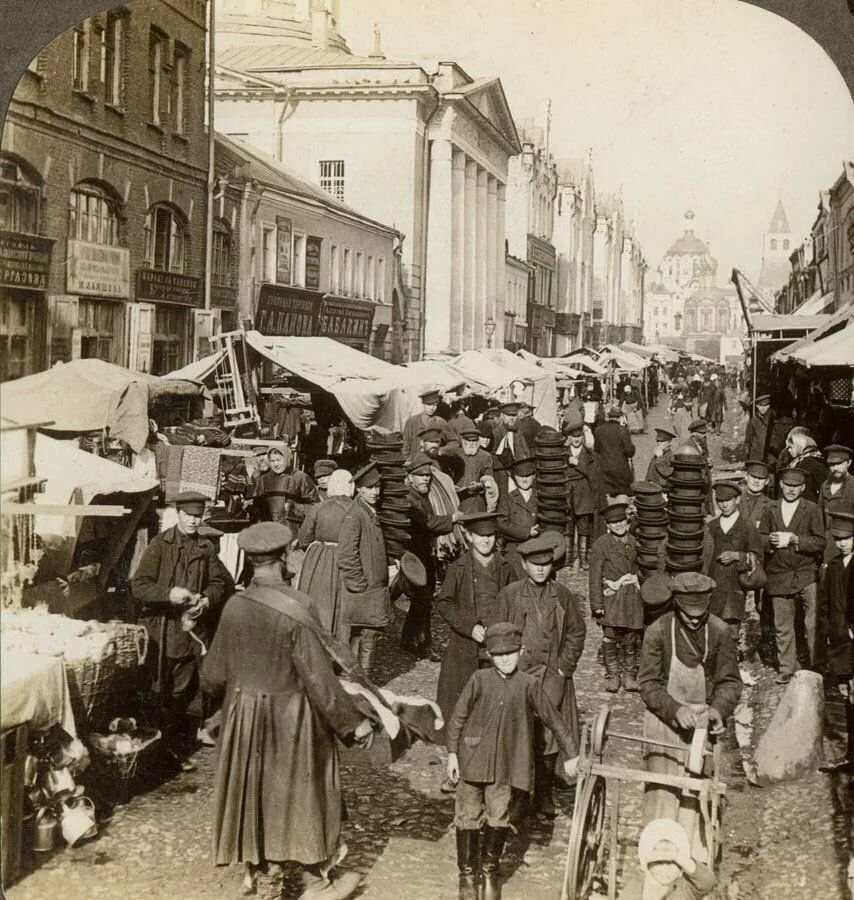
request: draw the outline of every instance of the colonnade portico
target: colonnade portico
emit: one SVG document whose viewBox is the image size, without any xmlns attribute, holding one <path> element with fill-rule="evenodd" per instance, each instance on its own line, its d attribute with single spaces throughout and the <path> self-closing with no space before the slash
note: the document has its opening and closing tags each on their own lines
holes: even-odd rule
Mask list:
<svg viewBox="0 0 854 900">
<path fill-rule="evenodd" d="M 427 265 L 425 347 L 428 353 L 459 352 L 486 346 L 486 322 L 503 323 L 504 226 L 505 183 L 450 140 L 431 141 L 429 207 L 427 237 Z M 496 328 L 496 346 L 502 346 L 503 335 Z"/>
</svg>

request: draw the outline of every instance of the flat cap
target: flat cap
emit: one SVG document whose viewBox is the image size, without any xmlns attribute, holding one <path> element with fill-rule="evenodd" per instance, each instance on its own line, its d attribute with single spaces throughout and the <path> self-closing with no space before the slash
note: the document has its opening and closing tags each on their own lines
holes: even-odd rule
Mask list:
<svg viewBox="0 0 854 900">
<path fill-rule="evenodd" d="M 613 523 L 622 521 L 627 519 L 627 514 L 628 504 L 619 502 L 609 505 L 604 511 L 603 516 L 606 523 Z"/>
<path fill-rule="evenodd" d="M 438 403 L 440 399 L 441 395 L 439 390 L 431 388 L 425 390 L 419 394 L 419 398 L 426 404 Z"/>
<path fill-rule="evenodd" d="M 500 414 L 501 410 L 500 406 L 492 406 L 487 408 L 483 415 L 484 420 L 488 421 L 488 420 L 497 418 Z"/>
<path fill-rule="evenodd" d="M 497 530 L 497 513 L 481 512 L 464 514 L 459 520 L 459 523 L 467 530 L 473 534 L 482 535 L 486 536 L 495 534 Z"/>
<path fill-rule="evenodd" d="M 761 461 L 755 460 L 749 460 L 745 465 L 745 470 L 748 475 L 759 478 L 767 478 L 769 475 L 769 468 L 767 464 Z"/>
<path fill-rule="evenodd" d="M 539 535 L 524 542 L 518 545 L 517 552 L 526 560 L 536 563 L 541 563 L 554 562 L 554 546 L 551 540 L 546 539 L 543 535 Z"/>
<path fill-rule="evenodd" d="M 461 438 L 467 440 L 479 440 L 481 433 L 480 429 L 472 423 L 471 425 L 466 425 L 459 433 Z M 491 428 L 487 435 L 491 437 Z"/>
<path fill-rule="evenodd" d="M 770 395 L 766 393 L 757 396 L 755 402 L 757 405 L 763 403 L 770 404 Z"/>
<path fill-rule="evenodd" d="M 419 587 L 425 586 L 427 582 L 427 572 L 421 560 L 410 551 L 404 551 L 400 559 L 400 570 L 404 577 L 412 586 Z"/>
<path fill-rule="evenodd" d="M 314 466 L 314 474 L 316 478 L 323 477 L 330 475 L 339 467 L 335 461 L 328 459 L 320 459 L 315 461 Z"/>
<path fill-rule="evenodd" d="M 640 590 L 642 601 L 647 605 L 651 607 L 656 607 L 661 606 L 668 602 L 672 596 L 672 591 L 670 585 L 670 576 L 663 572 L 656 572 L 644 580 Z"/>
<path fill-rule="evenodd" d="M 530 457 L 514 460 L 511 467 L 513 475 L 523 477 L 534 475 L 536 472 L 536 460 Z"/>
<path fill-rule="evenodd" d="M 517 415 L 519 411 L 520 405 L 517 401 L 512 401 L 501 404 L 500 408 L 500 412 L 509 415 Z"/>
<path fill-rule="evenodd" d="M 430 426 L 417 433 L 418 438 L 423 441 L 432 441 L 441 442 L 442 438 L 442 429 L 435 426 Z"/>
<path fill-rule="evenodd" d="M 728 481 L 722 481 L 714 484 L 713 488 L 716 498 L 720 500 L 730 499 L 741 495 L 741 491 L 738 485 Z"/>
<path fill-rule="evenodd" d="M 239 548 L 251 555 L 264 554 L 271 554 L 284 549 L 292 543 L 293 535 L 290 529 L 284 525 L 276 522 L 261 522 L 248 527 L 239 533 L 237 542 Z"/>
<path fill-rule="evenodd" d="M 669 441 L 675 439 L 676 434 L 668 428 L 656 427 L 655 429 L 657 441 Z"/>
<path fill-rule="evenodd" d="M 708 426 L 707 420 L 703 418 L 699 418 L 692 421 L 689 426 L 689 432 L 706 431 Z"/>
<path fill-rule="evenodd" d="M 830 510 L 831 526 L 831 530 L 833 537 L 845 538 L 854 536 L 854 512 L 838 511 Z"/>
<path fill-rule="evenodd" d="M 187 512 L 195 514 L 199 514 L 204 513 L 207 504 L 211 499 L 205 495 L 196 491 L 186 491 L 178 494 L 174 500 L 174 505 L 179 509 L 183 509 Z"/>
<path fill-rule="evenodd" d="M 371 461 L 353 474 L 353 482 L 358 487 L 371 487 L 380 481 L 380 474 L 375 461 Z"/>
<path fill-rule="evenodd" d="M 790 467 L 782 470 L 779 477 L 781 483 L 793 486 L 804 485 L 806 480 L 804 470 L 794 467 Z"/>
<path fill-rule="evenodd" d="M 485 643 L 488 652 L 492 654 L 512 653 L 520 649 L 522 645 L 522 632 L 517 626 L 509 622 L 499 622 L 487 627 L 485 635 Z"/>
<path fill-rule="evenodd" d="M 830 444 L 825 449 L 825 454 L 828 464 L 833 464 L 841 462 L 849 462 L 852 456 L 852 451 L 846 446 L 838 444 Z"/>
<path fill-rule="evenodd" d="M 418 452 L 408 461 L 403 465 L 409 475 L 427 474 L 432 474 L 433 464 L 432 458 L 422 452 Z"/>
<path fill-rule="evenodd" d="M 710 601 L 710 594 L 716 585 L 714 580 L 705 575 L 695 572 L 683 572 L 672 576 L 670 580 L 670 586 L 675 603 L 688 614 L 697 614 L 707 611 Z"/>
</svg>

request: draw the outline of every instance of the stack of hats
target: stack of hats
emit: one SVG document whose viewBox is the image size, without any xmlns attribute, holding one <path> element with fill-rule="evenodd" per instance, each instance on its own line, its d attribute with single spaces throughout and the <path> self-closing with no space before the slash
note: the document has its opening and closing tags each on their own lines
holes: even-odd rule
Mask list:
<svg viewBox="0 0 854 900">
<path fill-rule="evenodd" d="M 382 485 L 378 513 L 379 520 L 383 531 L 388 560 L 399 560 L 410 542 L 410 504 L 407 496 L 408 490 L 405 480 L 406 473 L 402 451 L 403 442 L 400 433 L 380 434 L 373 431 L 367 441 L 367 446 L 371 454 L 371 460 L 376 466 L 379 472 Z"/>
<path fill-rule="evenodd" d="M 673 473 L 670 478 L 670 490 L 668 496 L 668 531 L 666 549 L 666 562 L 668 571 L 675 573 L 684 572 L 697 572 L 702 566 L 702 553 L 704 529 L 704 509 L 707 491 L 706 480 L 706 461 L 700 452 L 690 443 L 679 449 L 673 457 Z"/>
<path fill-rule="evenodd" d="M 565 532 L 567 520 L 568 484 L 568 467 L 563 435 L 551 427 L 542 427 L 534 438 L 537 481 L 537 521 L 543 531 Z"/>
<path fill-rule="evenodd" d="M 637 558 L 640 577 L 642 581 L 660 569 L 660 549 L 667 533 L 668 518 L 665 499 L 660 485 L 650 481 L 641 481 L 632 483 L 636 516 L 635 536 L 637 540 L 638 554 Z"/>
</svg>

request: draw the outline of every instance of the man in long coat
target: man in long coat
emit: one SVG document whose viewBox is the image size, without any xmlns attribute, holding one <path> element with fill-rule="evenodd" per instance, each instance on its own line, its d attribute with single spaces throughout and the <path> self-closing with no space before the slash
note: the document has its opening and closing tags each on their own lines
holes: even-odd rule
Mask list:
<svg viewBox="0 0 854 900">
<path fill-rule="evenodd" d="M 630 460 L 636 452 L 628 428 L 620 423 L 622 413 L 619 407 L 613 406 L 608 411 L 608 420 L 594 429 L 594 448 L 602 474 L 605 492 L 610 495 L 626 495 L 630 493 L 630 487 L 633 477 Z"/>
<path fill-rule="evenodd" d="M 575 599 L 567 587 L 551 578 L 555 556 L 554 544 L 545 536 L 538 536 L 520 545 L 518 551 L 523 561 L 525 578 L 509 585 L 499 594 L 498 603 L 508 603 L 510 610 L 509 621 L 521 629 L 525 651 L 520 661 L 520 669 L 541 679 L 544 692 L 558 710 L 567 728 L 577 742 L 580 732 L 573 676 L 583 650 L 586 633 L 585 622 Z M 544 815 L 553 817 L 555 810 L 552 795 L 553 781 L 558 748 L 554 736 L 540 724 L 535 733 L 535 774 L 534 807 Z"/>
<path fill-rule="evenodd" d="M 292 533 L 279 523 L 259 523 L 243 531 L 237 541 L 253 563 L 254 577 L 248 588 L 230 598 L 202 671 L 202 688 L 223 703 L 214 799 L 214 853 L 217 866 L 242 861 L 248 869 L 244 886 L 248 893 L 254 889 L 256 868 L 267 863 L 299 862 L 303 868 L 304 898 L 345 900 L 358 888 L 359 877 L 352 872 L 329 882 L 329 869 L 341 859 L 342 796 L 335 738 L 369 741 L 371 728 L 340 685 L 322 639 L 322 629 L 311 611 L 311 599 L 290 588 L 283 579 L 283 568 Z"/>
<path fill-rule="evenodd" d="M 585 569 L 589 566 L 589 552 L 595 536 L 594 517 L 607 505 L 601 471 L 597 460 L 593 453 L 585 444 L 583 419 L 579 413 L 571 411 L 564 422 L 563 431 L 567 436 L 567 485 L 568 491 L 566 536 L 567 540 L 567 565 L 572 565 L 576 558 L 580 568 Z M 577 537 L 577 557 L 574 551 Z"/>
<path fill-rule="evenodd" d="M 825 518 L 826 525 L 830 527 L 830 506 L 839 501 L 850 505 L 854 503 L 854 477 L 850 474 L 849 469 L 851 462 L 852 452 L 847 446 L 832 444 L 825 448 L 825 456 L 828 468 L 828 476 L 821 486 L 818 498 L 818 506 Z"/>
<path fill-rule="evenodd" d="M 438 390 L 430 389 L 420 395 L 422 406 L 422 411 L 410 417 L 404 425 L 402 434 L 403 440 L 402 451 L 405 459 L 409 459 L 421 449 L 418 436 L 420 432 L 432 426 L 443 428 L 447 425 L 447 421 L 436 414 L 441 395 Z"/>
<path fill-rule="evenodd" d="M 198 691 L 199 662 L 203 645 L 210 644 L 221 607 L 234 588 L 231 576 L 219 559 L 213 541 L 198 535 L 208 498 L 198 492 L 183 492 L 176 497 L 178 524 L 156 536 L 148 545 L 131 579 L 131 589 L 136 600 L 141 604 L 140 618 L 150 637 L 146 665 L 150 688 L 157 707 L 155 712 L 163 737 L 163 745 L 183 770 L 191 771 L 195 766 L 186 759 L 184 734 L 187 724 L 187 713 Z M 203 733 L 194 731 L 194 735 L 205 739 Z M 184 627 L 192 623 L 192 630 Z"/>
<path fill-rule="evenodd" d="M 773 465 L 776 461 L 780 448 L 771 446 L 773 442 L 768 433 L 770 422 L 770 397 L 767 393 L 756 397 L 754 411 L 745 429 L 744 449 L 746 458 L 759 461 Z"/>
</svg>

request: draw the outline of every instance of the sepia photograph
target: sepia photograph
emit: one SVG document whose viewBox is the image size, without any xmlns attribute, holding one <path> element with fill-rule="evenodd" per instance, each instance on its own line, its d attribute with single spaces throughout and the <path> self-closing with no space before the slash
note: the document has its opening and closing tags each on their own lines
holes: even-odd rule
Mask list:
<svg viewBox="0 0 854 900">
<path fill-rule="evenodd" d="M 239 900 L 701 900 L 854 900 L 854 383 L 854 1 L 819 0 L 3 0 L 0 18 L 0 891 L 7 900 Z"/>
</svg>

